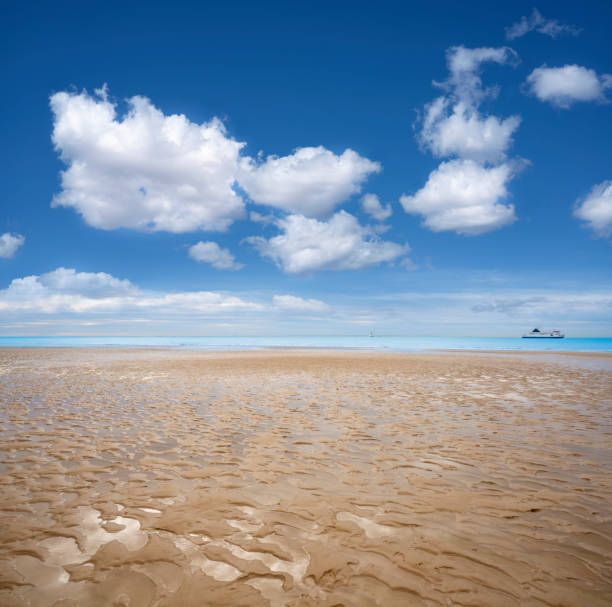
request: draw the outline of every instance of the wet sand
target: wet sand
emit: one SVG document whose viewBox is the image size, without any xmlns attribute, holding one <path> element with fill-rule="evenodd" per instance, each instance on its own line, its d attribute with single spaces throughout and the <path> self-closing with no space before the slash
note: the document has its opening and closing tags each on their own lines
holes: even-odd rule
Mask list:
<svg viewBox="0 0 612 607">
<path fill-rule="evenodd" d="M 388 354 L 328 351 L 199 352 L 147 349 L 0 349 L 0 606 L 126 606 L 281 605 L 372 606 L 608 606 L 612 604 L 612 370 L 535 357 L 451 354 Z"/>
</svg>

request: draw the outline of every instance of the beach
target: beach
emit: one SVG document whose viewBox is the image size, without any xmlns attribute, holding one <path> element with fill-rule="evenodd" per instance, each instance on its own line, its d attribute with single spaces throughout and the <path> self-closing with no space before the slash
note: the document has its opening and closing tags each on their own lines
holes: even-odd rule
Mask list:
<svg viewBox="0 0 612 607">
<path fill-rule="evenodd" d="M 609 606 L 612 602 L 612 356 L 603 354 L 556 355 L 435 352 L 406 354 L 343 350 L 290 349 L 212 352 L 157 348 L 0 348 L 0 604 L 4 606 L 200 606 L 204 605 L 443 606 Z"/>
</svg>

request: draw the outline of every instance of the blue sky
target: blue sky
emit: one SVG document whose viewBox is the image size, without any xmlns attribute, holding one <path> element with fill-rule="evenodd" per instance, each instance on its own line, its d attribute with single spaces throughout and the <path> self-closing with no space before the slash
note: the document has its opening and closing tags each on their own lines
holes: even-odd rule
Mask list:
<svg viewBox="0 0 612 607">
<path fill-rule="evenodd" d="M 3 169 L 0 222 L 0 335 L 102 334 L 199 335 L 309 334 L 494 335 L 518 335 L 535 325 L 563 328 L 569 336 L 612 336 L 612 75 L 612 5 L 603 2 L 547 3 L 440 3 L 416 7 L 401 2 L 269 3 L 28 3 L 4 2 L 1 21 Z"/>
</svg>

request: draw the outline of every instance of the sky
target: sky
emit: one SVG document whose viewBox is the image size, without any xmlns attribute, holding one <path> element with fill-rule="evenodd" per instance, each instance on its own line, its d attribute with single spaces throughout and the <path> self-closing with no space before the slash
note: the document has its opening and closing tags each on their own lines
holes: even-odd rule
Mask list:
<svg viewBox="0 0 612 607">
<path fill-rule="evenodd" d="M 569 336 L 612 336 L 612 9 L 610 2 L 470 2 L 407 3 L 403 2 L 112 2 L 7 2 L 0 9 L 1 118 L 0 267 L 0 335 L 313 335 L 518 336 L 535 326 L 561 329 Z"/>
</svg>

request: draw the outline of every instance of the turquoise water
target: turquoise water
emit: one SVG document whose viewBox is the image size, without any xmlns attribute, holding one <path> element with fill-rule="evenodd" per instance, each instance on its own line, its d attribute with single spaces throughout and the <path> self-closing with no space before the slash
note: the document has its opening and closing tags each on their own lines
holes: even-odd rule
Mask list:
<svg viewBox="0 0 612 607">
<path fill-rule="evenodd" d="M 364 348 L 384 351 L 415 352 L 430 350 L 506 350 L 564 352 L 570 351 L 581 352 L 612 352 L 612 338 L 521 339 L 521 338 L 444 337 L 358 336 L 270 336 L 248 337 L 243 336 L 225 337 L 137 337 L 115 336 L 95 337 L 81 336 L 77 337 L 0 337 L 0 347 L 163 347 L 210 350 L 235 349 L 250 349 L 284 347 L 315 348 Z"/>
</svg>

